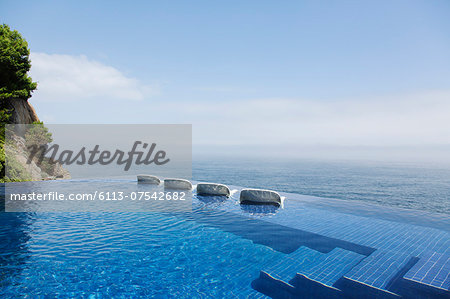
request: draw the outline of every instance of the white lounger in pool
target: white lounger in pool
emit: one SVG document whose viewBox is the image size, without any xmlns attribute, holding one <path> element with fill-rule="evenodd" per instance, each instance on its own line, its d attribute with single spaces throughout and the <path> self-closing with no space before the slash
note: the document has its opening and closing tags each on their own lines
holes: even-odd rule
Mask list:
<svg viewBox="0 0 450 299">
<path fill-rule="evenodd" d="M 197 194 L 200 195 L 211 195 L 226 196 L 230 196 L 230 191 L 228 187 L 226 185 L 213 183 L 198 183 L 197 186 Z"/>
<path fill-rule="evenodd" d="M 159 185 L 160 183 L 160 179 L 158 177 L 150 175 L 137 175 L 137 180 L 139 183 L 154 184 Z"/>
<path fill-rule="evenodd" d="M 281 198 L 280 196 L 277 192 L 269 190 L 255 189 L 243 189 L 240 194 L 240 203 L 243 204 L 264 204 L 281 205 Z"/>
<path fill-rule="evenodd" d="M 192 185 L 190 181 L 184 179 L 180 179 L 168 178 L 169 179 L 164 179 L 164 187 L 170 189 L 179 189 L 190 190 L 192 189 Z"/>
</svg>

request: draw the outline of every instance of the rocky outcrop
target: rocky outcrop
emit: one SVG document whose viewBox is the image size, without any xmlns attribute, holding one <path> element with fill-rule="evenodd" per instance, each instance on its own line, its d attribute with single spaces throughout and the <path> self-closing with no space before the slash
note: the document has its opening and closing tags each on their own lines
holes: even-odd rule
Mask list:
<svg viewBox="0 0 450 299">
<path fill-rule="evenodd" d="M 32 105 L 27 100 L 21 99 L 10 99 L 6 100 L 2 100 L 0 104 L 2 110 L 6 109 L 10 115 L 8 122 L 16 125 L 20 124 L 25 126 L 15 126 L 15 128 L 9 130 L 4 145 L 5 159 L 2 163 L 2 174 L 1 181 L 5 181 L 40 180 L 65 179 L 70 179 L 70 173 L 59 163 L 54 163 L 47 158 L 42 161 L 35 159 L 29 160 L 30 155 L 27 149 L 24 137 L 28 125 L 32 124 L 40 121 Z"/>
<path fill-rule="evenodd" d="M 30 179 L 34 181 L 42 180 L 65 179 L 70 179 L 71 177 L 69 172 L 65 169 L 64 169 L 60 163 L 50 163 L 49 159 L 44 160 L 42 164 L 36 159 L 29 161 L 29 152 L 27 151 L 24 138 L 16 135 L 10 135 L 7 143 L 5 146 L 5 151 L 7 158 L 6 171 L 8 176 L 8 170 L 14 170 L 18 166 L 13 164 L 9 165 L 10 162 L 19 164 L 21 168 L 23 168 L 27 174 L 27 179 Z"/>
<path fill-rule="evenodd" d="M 12 111 L 10 122 L 16 124 L 30 124 L 34 122 L 38 122 L 39 119 L 33 107 L 27 100 L 21 99 L 10 99 L 5 102 L 5 108 Z"/>
</svg>

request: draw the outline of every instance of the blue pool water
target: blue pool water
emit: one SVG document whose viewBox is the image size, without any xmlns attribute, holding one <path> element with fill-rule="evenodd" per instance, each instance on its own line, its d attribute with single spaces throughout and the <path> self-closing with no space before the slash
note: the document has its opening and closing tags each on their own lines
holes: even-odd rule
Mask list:
<svg viewBox="0 0 450 299">
<path fill-rule="evenodd" d="M 356 185 L 365 186 L 377 175 L 364 168 L 343 170 L 340 166 L 326 174 L 322 171 L 316 173 L 313 166 L 282 171 L 272 163 L 273 177 L 267 177 L 268 166 L 243 164 L 237 171 L 230 161 L 222 165 L 223 180 L 218 180 L 217 165 L 209 163 L 194 165 L 193 175 L 200 180 L 228 183 L 234 191 L 232 198 L 200 197 L 193 192 L 192 211 L 165 212 L 29 213 L 0 213 L 0 297 L 73 297 L 106 298 L 114 297 L 201 298 L 255 298 L 274 297 L 339 298 L 343 297 L 364 298 L 392 298 L 398 295 L 421 298 L 444 298 L 449 296 L 450 280 L 450 217 L 442 209 L 448 209 L 447 189 L 441 190 L 446 179 L 439 174 L 442 170 L 426 175 L 430 178 L 440 178 L 440 182 L 421 192 L 441 198 L 436 204 L 413 199 L 413 206 L 421 205 L 428 207 L 419 210 L 401 209 L 400 198 L 407 186 L 401 186 L 400 180 L 413 182 L 411 171 L 409 177 L 402 177 L 407 171 L 403 170 L 387 179 L 378 173 L 380 186 L 362 187 L 356 192 Z M 138 185 L 133 177 L 123 179 L 71 180 L 62 182 L 54 181 L 17 184 L 23 188 L 35 189 L 36 185 L 56 191 L 68 190 L 82 192 L 93 189 L 113 189 L 128 192 L 155 189 L 150 185 Z M 240 187 L 234 185 L 272 188 L 288 192 L 280 194 L 286 197 L 283 208 L 271 206 L 240 206 L 238 200 Z M 375 192 L 386 187 L 393 193 L 394 203 Z M 331 199 L 332 189 L 347 180 L 347 185 L 337 188 L 338 197 L 349 200 Z M 425 178 L 416 175 L 416 185 L 425 186 Z M 411 193 L 413 197 L 420 193 L 417 187 Z M 304 192 L 324 197 L 297 194 Z M 441 206 L 441 214 L 432 210 Z M 397 187 L 386 185 L 388 181 Z"/>
<path fill-rule="evenodd" d="M 392 293 L 408 295 L 409 290 L 438 298 L 447 295 L 450 287 L 450 220 L 446 215 L 394 209 L 365 204 L 284 193 L 286 198 L 283 209 L 270 206 L 242 206 L 237 203 L 238 191 L 229 199 L 217 197 L 198 197 L 194 191 L 192 212 L 162 213 L 136 212 L 106 213 L 0 213 L 0 297 L 32 296 L 105 298 L 110 297 L 154 297 L 167 298 L 246 297 L 259 298 L 268 295 L 275 297 L 289 294 L 328 298 L 352 294 L 380 296 L 388 298 Z M 67 188 L 68 183 L 73 191 L 112 186 L 123 191 L 152 190 L 153 186 L 138 186 L 135 180 L 131 179 L 77 180 L 62 182 L 39 182 L 55 190 Z M 241 187 L 231 186 L 236 191 Z"/>
</svg>

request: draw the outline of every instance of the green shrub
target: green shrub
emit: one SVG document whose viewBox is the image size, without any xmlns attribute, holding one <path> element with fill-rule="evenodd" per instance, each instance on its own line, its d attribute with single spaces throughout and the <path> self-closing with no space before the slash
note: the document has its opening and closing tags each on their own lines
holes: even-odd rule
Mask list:
<svg viewBox="0 0 450 299">
<path fill-rule="evenodd" d="M 6 109 L 1 109 L 0 112 L 0 182 L 4 182 L 5 178 L 5 154 L 4 150 L 5 138 L 5 124 L 9 121 L 10 115 L 10 111 Z"/>
<path fill-rule="evenodd" d="M 31 62 L 29 58 L 30 53 L 27 42 L 18 31 L 10 29 L 8 25 L 4 24 L 0 26 L 0 182 L 3 182 L 23 178 L 28 178 L 24 173 L 25 169 L 20 167 L 18 161 L 12 161 L 12 176 L 6 179 L 5 172 L 5 124 L 9 123 L 12 111 L 6 109 L 7 105 L 7 101 L 18 98 L 27 100 L 31 95 L 32 91 L 36 89 L 37 85 L 27 74 L 31 67 Z"/>
<path fill-rule="evenodd" d="M 31 146 L 39 146 L 47 144 L 51 142 L 52 142 L 52 135 L 44 125 L 43 122 L 35 122 L 31 125 L 27 125 L 26 127 L 25 140 L 25 144 L 28 149 Z"/>
<path fill-rule="evenodd" d="M 2 101 L 17 98 L 27 99 L 31 96 L 31 92 L 36 89 L 37 85 L 27 74 L 31 67 L 31 62 L 29 58 L 30 51 L 29 51 L 27 42 L 23 38 L 18 31 L 10 29 L 9 25 L 4 24 L 0 26 L 0 101 Z"/>
<path fill-rule="evenodd" d="M 5 176 L 4 178 L 4 182 L 30 181 L 32 178 L 28 171 L 25 168 L 20 162 L 16 160 L 14 154 L 10 153 L 9 152 L 8 157 L 8 158 L 6 162 L 7 171 Z"/>
</svg>

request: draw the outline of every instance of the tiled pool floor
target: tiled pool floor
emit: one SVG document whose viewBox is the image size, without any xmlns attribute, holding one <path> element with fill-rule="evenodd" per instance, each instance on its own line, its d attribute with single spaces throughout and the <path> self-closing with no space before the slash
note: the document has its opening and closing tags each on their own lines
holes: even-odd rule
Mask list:
<svg viewBox="0 0 450 299">
<path fill-rule="evenodd" d="M 199 198 L 194 197 L 194 208 L 205 210 L 214 209 L 223 210 L 225 218 L 236 217 L 235 223 L 242 221 L 240 225 L 267 231 L 270 237 L 261 242 L 246 231 L 242 236 L 285 253 L 278 261 L 263 265 L 259 276 L 252 284 L 253 288 L 272 297 L 286 298 L 294 296 L 327 297 L 365 297 L 370 294 L 375 297 L 388 298 L 402 296 L 430 298 L 450 297 L 450 236 L 447 216 L 436 215 L 436 220 L 421 221 L 420 217 L 426 218 L 431 216 L 406 210 L 390 209 L 390 217 L 377 217 L 377 209 L 383 209 L 374 205 L 366 205 L 364 213 L 356 209 L 336 210 L 324 204 L 327 200 L 292 194 L 283 194 L 287 198 L 283 208 L 277 209 L 272 207 L 250 206 L 244 207 L 237 204 L 237 195 L 225 201 L 218 199 L 216 204 L 211 204 L 211 199 Z M 222 227 L 216 217 L 214 221 L 207 221 L 209 225 L 217 226 L 229 231 L 237 228 Z M 200 221 L 205 221 L 207 213 L 197 213 Z M 414 224 L 403 219 L 417 219 Z M 348 202 L 336 200 L 336 204 Z M 319 241 L 323 237 L 325 246 Z M 196 207 L 196 199 L 201 203 Z M 314 234 L 311 239 L 308 234 Z M 239 230 L 233 233 L 240 234 Z"/>
</svg>

